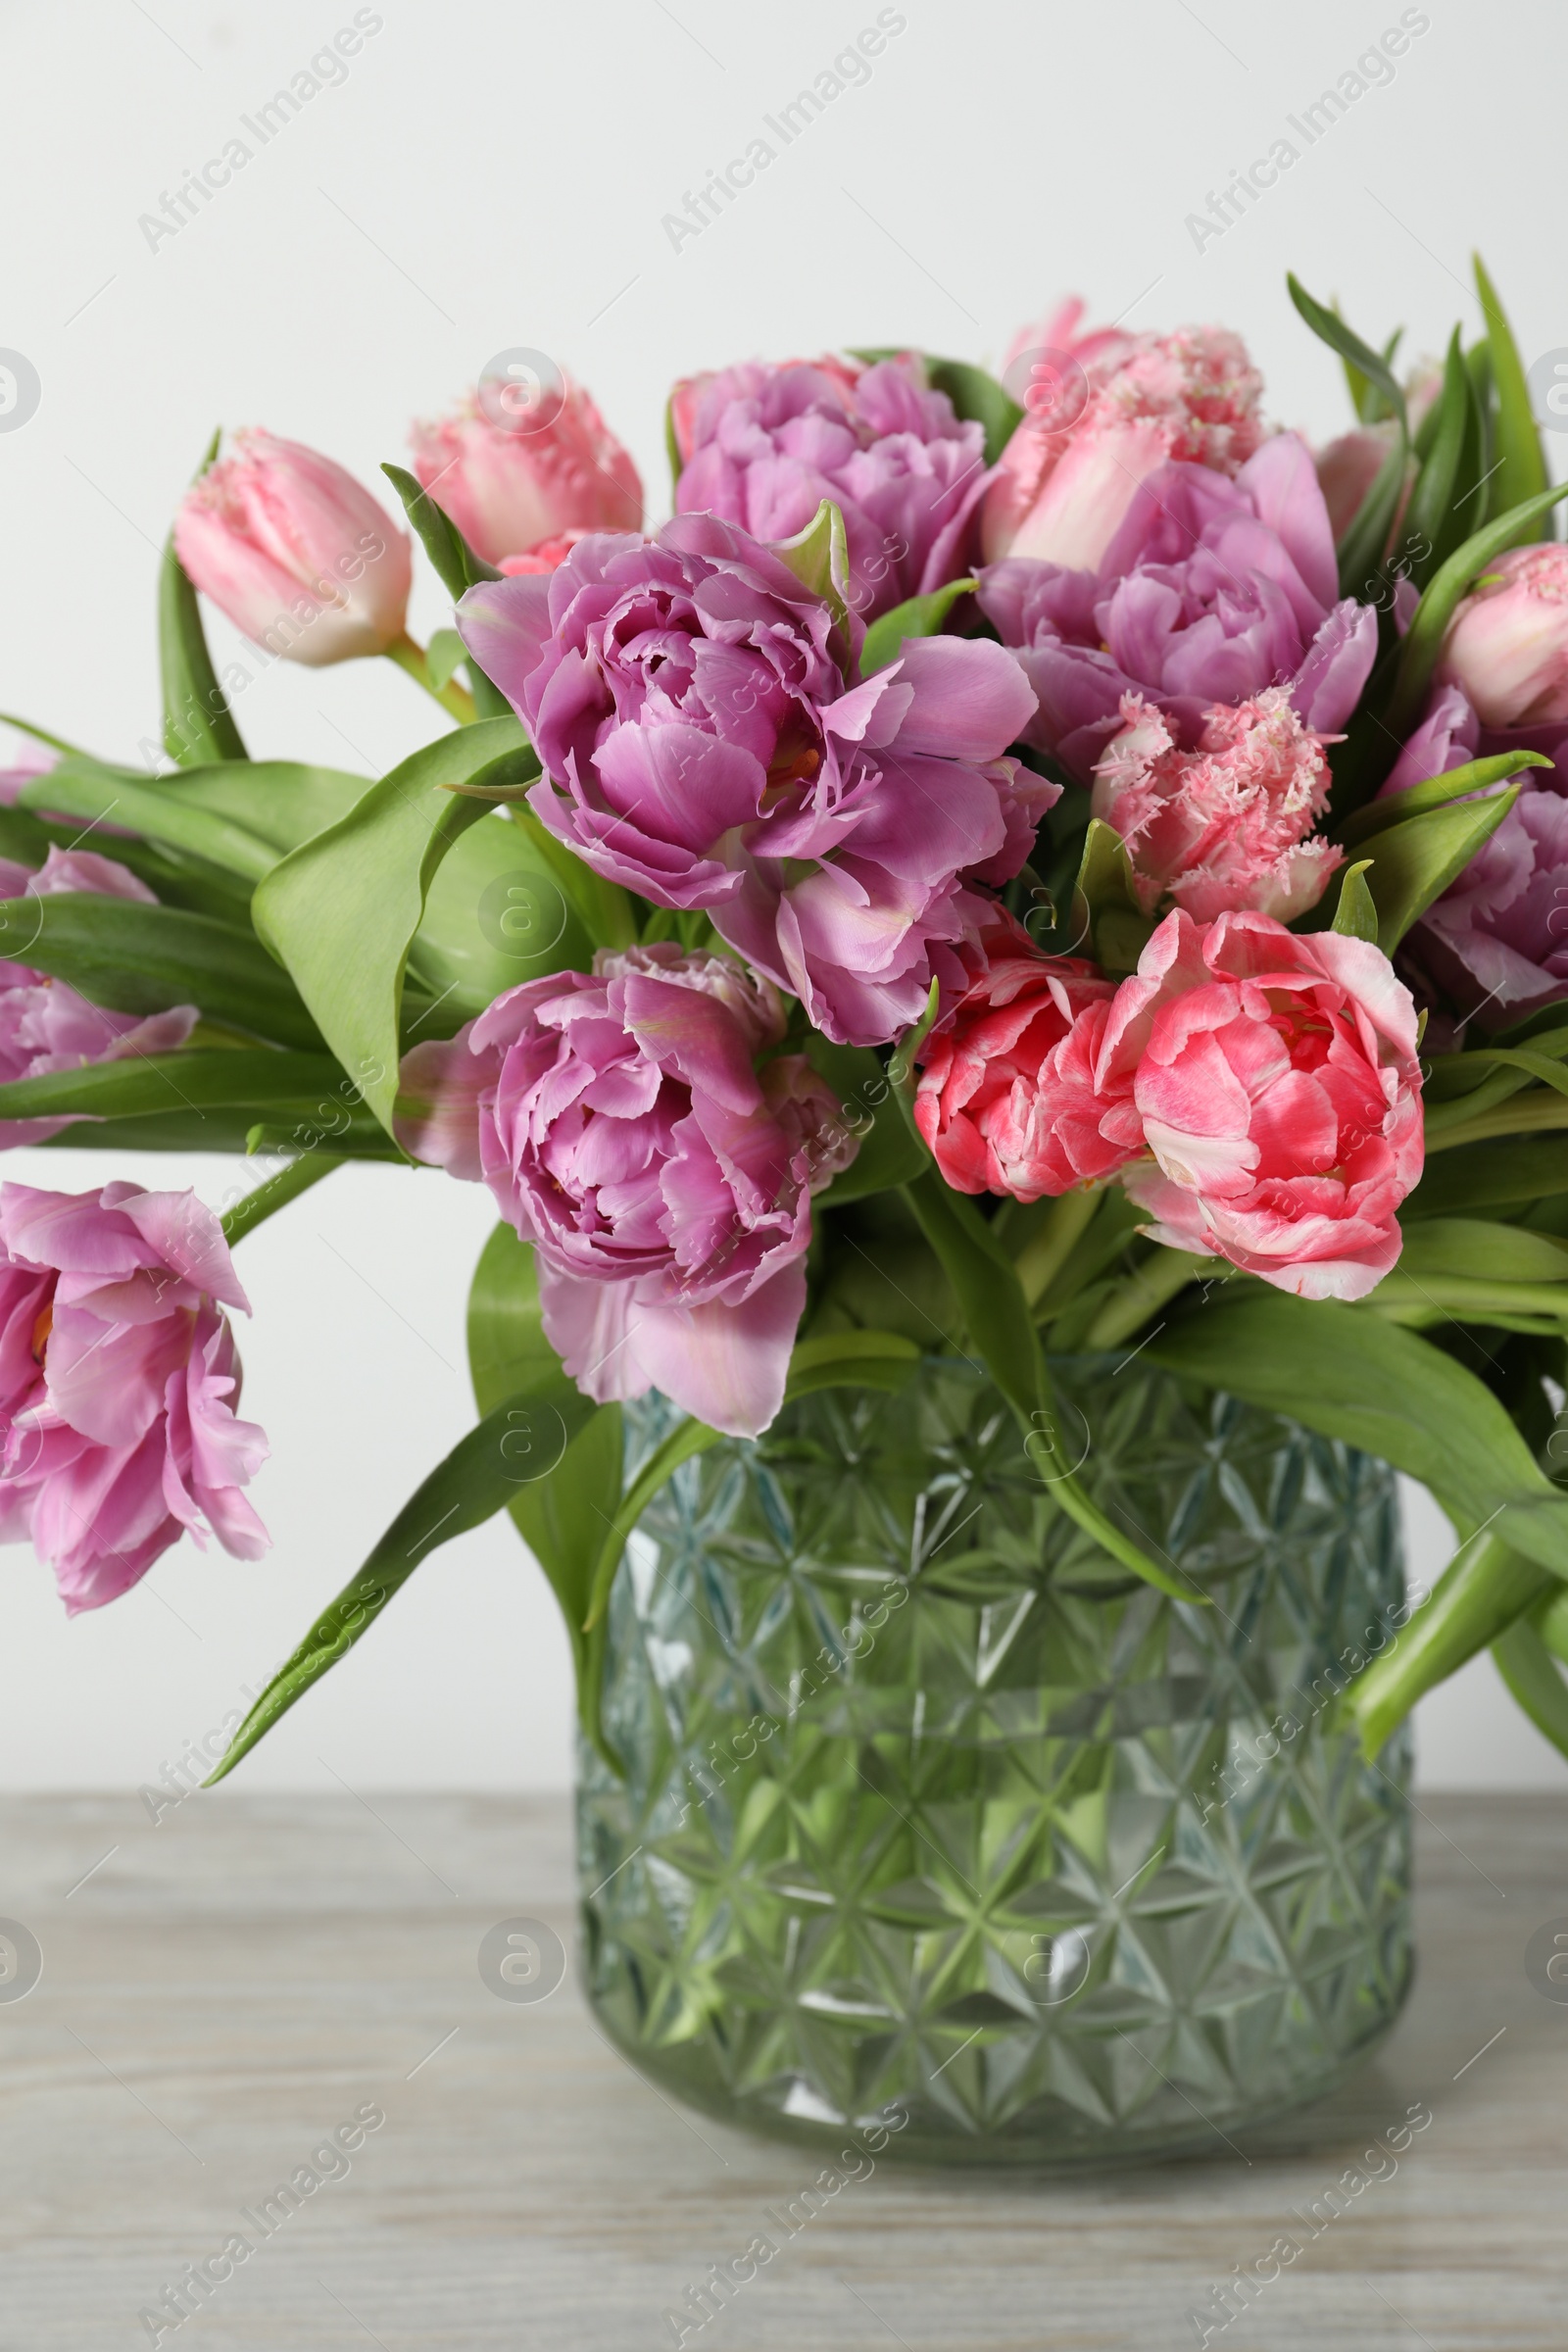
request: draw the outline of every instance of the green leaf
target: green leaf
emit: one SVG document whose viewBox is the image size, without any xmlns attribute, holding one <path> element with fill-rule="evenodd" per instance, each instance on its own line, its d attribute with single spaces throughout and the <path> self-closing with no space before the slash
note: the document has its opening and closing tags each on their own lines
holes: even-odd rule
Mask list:
<svg viewBox="0 0 1568 2352">
<path fill-rule="evenodd" d="M 921 1229 L 948 1276 L 966 1322 L 971 1344 L 981 1352 L 992 1378 L 1016 1412 L 1028 1443 L 1037 1433 L 1052 1458 L 1067 1462 L 1071 1456 L 1030 1309 L 1011 1258 L 969 1200 L 949 1190 L 933 1165 L 904 1189 Z M 1196 1590 L 1153 1563 L 1140 1545 L 1110 1521 L 1068 1472 L 1052 1480 L 1054 1495 L 1075 1522 L 1112 1556 L 1142 1578 L 1178 1598 L 1202 1599 Z"/>
<path fill-rule="evenodd" d="M 555 878 L 592 946 L 618 949 L 634 945 L 638 937 L 637 912 L 631 895 L 621 886 L 591 870 L 525 804 L 509 808 L 510 821 L 522 832 L 545 868 Z"/>
<path fill-rule="evenodd" d="M 1552 1653 L 1528 1618 L 1519 1618 L 1493 1644 L 1493 1656 L 1512 1695 L 1538 1729 L 1564 1756 L 1568 1758 L 1568 1686 Z"/>
<path fill-rule="evenodd" d="M 594 1575 L 612 1514 L 623 1485 L 623 1436 L 621 1406 L 611 1402 L 593 1409 L 549 1478 L 518 1488 L 510 1502 L 511 1515 L 554 1591 L 572 1644 L 583 1720 L 591 1735 L 598 1722 L 598 1695 L 590 1680 L 596 1664 L 584 1636 Z M 543 1329 L 532 1248 L 504 1223 L 496 1227 L 478 1261 L 469 1295 L 467 1328 L 470 1372 L 480 1411 L 485 1413 L 513 1390 L 542 1387 L 565 1377 Z"/>
<path fill-rule="evenodd" d="M 380 468 L 397 491 L 410 523 L 420 540 L 433 567 L 456 604 L 469 587 L 483 581 L 495 581 L 505 576 L 475 552 L 446 513 L 406 468 L 387 463 Z M 507 716 L 512 709 L 506 698 L 469 654 L 466 662 L 475 707 L 481 718 Z"/>
<path fill-rule="evenodd" d="M 1410 928 L 1469 863 L 1486 840 L 1496 830 L 1519 795 L 1517 785 L 1482 802 L 1465 802 L 1430 809 L 1378 833 L 1373 840 L 1367 888 L 1378 914 L 1377 942 L 1390 956 Z"/>
<path fill-rule="evenodd" d="M 1391 413 L 1403 423 L 1406 414 L 1404 393 L 1384 357 L 1361 340 L 1333 310 L 1329 310 L 1307 292 L 1293 273 L 1287 273 L 1287 285 L 1294 305 L 1313 332 L 1358 371 L 1359 375 L 1376 388 Z"/>
<path fill-rule="evenodd" d="M 1462 1276 L 1484 1281 L 1535 1284 L 1568 1283 L 1568 1241 L 1524 1227 L 1483 1219 L 1448 1216 L 1422 1218 L 1407 1230 L 1396 1274 L 1418 1280 L 1429 1277 Z"/>
<path fill-rule="evenodd" d="M 977 421 L 985 428 L 984 456 L 987 466 L 995 466 L 1024 416 L 1024 412 L 1000 381 L 980 368 L 961 361 L 926 357 L 927 380 L 933 389 L 947 394 L 959 419 Z"/>
<path fill-rule="evenodd" d="M 1402 416 L 1396 419 L 1396 433 L 1372 482 L 1337 548 L 1340 593 L 1344 596 L 1370 597 L 1382 570 L 1408 471 L 1408 447 Z"/>
<path fill-rule="evenodd" d="M 875 1054 L 866 1049 L 835 1045 L 813 1030 L 804 1042 L 808 1060 L 838 1096 L 848 1128 L 860 1138 L 856 1157 L 816 1199 L 814 1214 L 897 1186 L 919 1174 L 928 1161 L 924 1146 L 902 1115 L 887 1072 Z"/>
<path fill-rule="evenodd" d="M 431 686 L 437 692 L 449 683 L 466 654 L 462 638 L 454 628 L 440 628 L 433 633 L 425 650 L 425 665 Z"/>
<path fill-rule="evenodd" d="M 1423 425 L 1432 427 L 1405 512 L 1402 529 L 1403 544 L 1409 548 L 1424 547 L 1428 552 L 1413 556 L 1409 576 L 1421 587 L 1457 544 L 1462 527 L 1455 513 L 1467 441 L 1474 439 L 1471 387 L 1462 353 L 1459 330 L 1454 328 L 1446 358 L 1444 387 Z"/>
<path fill-rule="evenodd" d="M 1133 971 L 1156 925 L 1139 903 L 1126 847 L 1118 832 L 1099 818 L 1090 818 L 1074 893 L 1072 920 L 1074 939 L 1106 971 L 1117 977 Z"/>
<path fill-rule="evenodd" d="M 92 760 L 64 759 L 49 774 L 24 786 L 19 796 L 20 807 L 125 826 L 152 841 L 189 853 L 248 882 L 258 881 L 275 860 L 275 851 L 253 829 L 182 797 L 174 780 L 151 778 L 141 773 L 110 768 Z"/>
<path fill-rule="evenodd" d="M 324 1043 L 290 982 L 252 935 L 205 915 L 107 896 L 64 893 L 0 902 L 0 944 L 10 956 L 69 983 L 94 1004 L 139 1016 L 193 1003 L 207 1015 L 282 1045 L 320 1053 Z"/>
<path fill-rule="evenodd" d="M 440 1002 L 437 1028 L 413 1023 L 410 1034 L 437 1035 L 481 1012 L 503 990 L 557 969 L 588 969 L 594 946 L 601 944 L 584 926 L 558 867 L 542 850 L 532 830 L 516 824 L 511 811 L 473 826 L 452 845 L 428 886 L 424 914 L 410 954 L 410 973 Z"/>
<path fill-rule="evenodd" d="M 444 857 L 471 826 L 495 823 L 482 805 L 456 797 L 450 790 L 523 739 L 511 716 L 454 730 L 417 752 L 366 793 L 349 814 L 273 864 L 254 896 L 253 916 L 259 936 L 290 972 L 307 1005 L 345 1068 L 363 1084 L 366 1099 L 389 1132 L 398 1077 L 400 1004 L 406 963 L 425 911 L 426 894 Z M 476 929 L 477 900 L 471 877 L 460 901 L 471 939 Z"/>
<path fill-rule="evenodd" d="M 674 419 L 674 397 L 673 392 L 666 401 L 664 412 L 664 440 L 666 456 L 670 470 L 672 501 L 678 486 L 680 477 L 684 468 Z"/>
<path fill-rule="evenodd" d="M 1361 859 L 1343 868 L 1336 909 L 1331 927 L 1337 933 L 1376 942 L 1378 935 L 1377 909 L 1364 878 L 1370 861 Z"/>
<path fill-rule="evenodd" d="M 1516 752 L 1475 760 L 1372 800 L 1348 816 L 1338 831 L 1346 846 L 1357 846 L 1405 818 L 1481 792 L 1527 767 L 1552 765 L 1546 755 L 1526 751 Z"/>
<path fill-rule="evenodd" d="M 1508 1207 L 1568 1192 L 1568 1134 L 1527 1138 L 1513 1138 L 1460 1145 L 1428 1158 L 1420 1183 L 1403 1206 L 1403 1220 L 1460 1214 L 1468 1210 Z"/>
<path fill-rule="evenodd" d="M 206 641 L 196 591 L 180 564 L 171 532 L 162 559 L 159 599 L 159 639 L 164 707 L 163 734 L 166 752 L 179 766 L 190 767 L 211 760 L 245 760 L 245 748 L 217 678 Z M 194 478 L 199 480 L 216 459 L 220 435 L 216 432 Z"/>
<path fill-rule="evenodd" d="M 276 1052 L 270 1049 L 207 1051 L 188 1049 L 166 1054 L 139 1054 L 0 1083 L 0 1120 L 73 1114 L 114 1118 L 228 1107 L 256 1111 L 279 1103 L 344 1104 L 347 1125 L 353 1125 L 358 1106 L 351 1084 L 337 1063 L 323 1054 Z"/>
<path fill-rule="evenodd" d="M 1473 258 L 1475 279 L 1487 324 L 1491 370 L 1496 394 L 1494 501 L 1497 508 L 1512 509 L 1539 496 L 1547 488 L 1548 476 L 1537 426 L 1531 408 L 1527 378 L 1514 338 L 1499 300 L 1478 253 Z"/>
<path fill-rule="evenodd" d="M 184 774 L 153 780 L 153 788 L 180 809 L 199 810 L 241 827 L 280 857 L 347 815 L 372 785 L 369 776 L 293 761 L 270 760 L 208 764 Z"/>
<path fill-rule="evenodd" d="M 773 553 L 811 594 L 827 604 L 838 628 L 849 628 L 849 564 L 842 513 L 831 501 L 822 500 L 810 523 L 791 538 L 771 543 Z"/>
<path fill-rule="evenodd" d="M 1491 1644 L 1545 1592 L 1556 1589 L 1553 1577 L 1537 1562 L 1524 1558 L 1492 1537 L 1479 1544 L 1466 1544 L 1440 1579 L 1430 1597 L 1396 1634 L 1396 1642 L 1362 1672 L 1348 1692 L 1347 1705 L 1367 1755 L 1374 1758 L 1419 1698 Z"/>
<path fill-rule="evenodd" d="M 893 1333 L 858 1330 L 798 1342 L 792 1354 L 783 1400 L 786 1406 L 802 1396 L 829 1387 L 875 1388 L 896 1393 L 905 1386 L 922 1358 L 915 1343 Z M 676 1425 L 631 1482 L 600 1546 L 585 1619 L 585 1632 L 603 1620 L 625 1544 L 643 1513 L 680 1465 L 717 1443 L 721 1433 L 690 1416 Z"/>
<path fill-rule="evenodd" d="M 1403 643 L 1393 697 L 1383 718 L 1384 731 L 1396 743 L 1408 734 L 1418 719 L 1450 620 L 1473 581 L 1496 554 L 1519 542 L 1521 532 L 1568 492 L 1567 480 L 1520 503 L 1471 535 L 1439 568 L 1422 594 Z"/>
<path fill-rule="evenodd" d="M 514 1498 L 521 1481 L 536 1476 L 540 1446 L 564 1445 L 595 1409 L 568 1382 L 559 1380 L 544 1387 L 521 1390 L 493 1409 L 417 1488 L 349 1583 L 322 1613 L 284 1667 L 273 1677 L 243 1722 L 206 1786 L 221 1780 L 294 1703 L 359 1641 L 419 1563 L 439 1545 L 483 1523 Z"/>
<path fill-rule="evenodd" d="M 973 578 L 960 578 L 925 595 L 912 597 L 881 615 L 868 626 L 860 653 L 859 673 L 862 679 L 892 664 L 900 656 L 905 640 L 938 634 L 953 605 L 959 596 L 972 593 L 978 584 Z"/>
<path fill-rule="evenodd" d="M 1556 1574 L 1568 1578 L 1568 1499 L 1542 1473 L 1507 1412 L 1485 1385 L 1450 1356 L 1418 1337 L 1362 1309 L 1334 1300 L 1308 1301 L 1248 1282 L 1227 1284 L 1150 1342 L 1148 1352 L 1168 1368 L 1351 1445 L 1406 1472 L 1428 1488 L 1465 1542 L 1506 1510 L 1508 1544 Z"/>
</svg>

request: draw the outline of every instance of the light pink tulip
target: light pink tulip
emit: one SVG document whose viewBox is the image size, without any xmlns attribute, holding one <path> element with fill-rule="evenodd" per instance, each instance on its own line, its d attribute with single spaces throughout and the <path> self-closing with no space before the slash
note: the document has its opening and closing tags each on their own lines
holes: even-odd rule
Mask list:
<svg viewBox="0 0 1568 2352">
<path fill-rule="evenodd" d="M 39 1557 L 53 1566 L 68 1612 L 100 1606 L 128 1590 L 187 1529 L 202 1543 L 205 1526 L 234 1557 L 257 1558 L 269 1545 L 268 1534 L 241 1491 L 268 1455 L 264 1432 L 234 1417 L 241 1376 L 232 1334 L 220 1302 L 249 1310 L 218 1220 L 190 1192 L 158 1194 L 122 1182 L 77 1196 L 7 1184 L 0 1193 L 0 1542 L 31 1537 Z"/>
<path fill-rule="evenodd" d="M 341 466 L 319 454 L 258 428 L 237 433 L 234 454 L 212 466 L 187 492 L 174 520 L 174 547 L 188 576 L 246 635 L 275 655 L 312 666 L 384 653 L 403 636 L 412 576 L 410 542 L 374 498 Z"/>
<path fill-rule="evenodd" d="M 1480 582 L 1460 604 L 1448 628 L 1438 675 L 1461 688 L 1485 728 L 1553 724 L 1568 719 L 1568 547 L 1549 543 L 1507 550 L 1493 562 Z"/>
<path fill-rule="evenodd" d="M 1079 338 L 1086 362 L 1067 352 L 1068 365 L 1082 367 L 1081 397 L 1024 417 L 1003 453 L 1000 477 L 986 494 L 981 539 L 988 564 L 1006 556 L 1036 558 L 1082 570 L 1098 568 L 1142 481 L 1170 460 L 1201 464 L 1233 476 L 1256 450 L 1263 435 L 1257 411 L 1262 382 L 1239 337 L 1221 328 L 1189 328 L 1161 336 Z"/>
<path fill-rule="evenodd" d="M 587 391 L 568 381 L 563 386 L 559 407 L 539 413 L 548 419 L 529 431 L 499 422 L 471 396 L 446 420 L 416 423 L 411 432 L 415 473 L 482 558 L 501 567 L 507 559 L 546 552 L 542 543 L 600 530 L 638 530 L 643 520 L 643 489 L 635 462 L 610 430 Z"/>
</svg>

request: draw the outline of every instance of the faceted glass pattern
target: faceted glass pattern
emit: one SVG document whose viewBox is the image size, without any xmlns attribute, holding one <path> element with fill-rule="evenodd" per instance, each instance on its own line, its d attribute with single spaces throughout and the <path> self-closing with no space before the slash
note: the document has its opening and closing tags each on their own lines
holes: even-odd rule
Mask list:
<svg viewBox="0 0 1568 2352">
<path fill-rule="evenodd" d="M 1355 1663 L 1393 1638 L 1404 1592 L 1393 1477 L 1383 1464 L 1133 1359 L 1080 1358 L 1054 1366 L 1081 1483 L 1108 1516 L 1205 1599 L 1171 1598 L 1124 1570 L 1055 1504 L 1046 1440 L 1024 1443 L 1009 1409 L 972 1366 L 932 1358 L 902 1394 L 825 1390 L 788 1408 L 759 1443 L 725 1441 L 676 1472 L 633 1535 L 611 1603 L 604 1724 L 627 1778 L 583 1746 L 579 1819 L 588 1990 L 605 2028 L 650 2080 L 734 2123 L 815 2140 L 893 2118 L 887 2152 L 937 2161 L 1076 2165 L 1201 2146 L 1328 2089 L 1390 2026 L 1409 1983 L 1407 1741 L 1367 1765 L 1331 1703 Z M 673 1409 L 654 1397 L 629 1412 L 634 1466 L 673 1424 Z"/>
</svg>

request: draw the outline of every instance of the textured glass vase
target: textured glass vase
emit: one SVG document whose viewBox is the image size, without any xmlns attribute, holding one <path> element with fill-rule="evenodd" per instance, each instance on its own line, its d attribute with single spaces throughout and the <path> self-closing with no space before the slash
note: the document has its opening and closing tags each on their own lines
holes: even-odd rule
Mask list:
<svg viewBox="0 0 1568 2352">
<path fill-rule="evenodd" d="M 1334 1693 L 1403 1620 L 1395 1482 L 1384 1465 L 1135 1360 L 1078 1359 L 1055 1366 L 1086 1490 L 1205 1601 L 1172 1598 L 1127 1573 L 1055 1505 L 1049 1458 L 973 1368 L 932 1358 L 904 1392 L 823 1391 L 789 1408 L 758 1444 L 726 1441 L 680 1469 L 641 1521 L 613 1588 L 604 1719 L 625 1780 L 584 1745 L 578 1798 L 587 1987 L 604 2027 L 650 2080 L 731 2122 L 822 2142 L 880 2124 L 889 2153 L 945 2162 L 1077 2164 L 1199 2147 L 1328 2090 L 1390 2027 L 1409 1984 L 1407 1752 L 1402 1737 L 1371 1767 L 1333 1718 Z M 631 1411 L 631 1459 L 641 1461 L 674 1420 L 657 1397 Z"/>
</svg>

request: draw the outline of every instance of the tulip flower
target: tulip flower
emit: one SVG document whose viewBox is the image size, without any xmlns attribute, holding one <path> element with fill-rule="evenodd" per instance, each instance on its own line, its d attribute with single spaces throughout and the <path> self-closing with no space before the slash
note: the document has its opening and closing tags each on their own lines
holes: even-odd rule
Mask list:
<svg viewBox="0 0 1568 2352">
<path fill-rule="evenodd" d="M 402 642 L 412 572 L 409 541 L 374 498 L 338 464 L 309 449 L 257 428 L 236 434 L 234 454 L 210 467 L 189 489 L 174 519 L 174 550 L 191 580 L 249 637 L 273 654 L 312 666 L 390 652 Z"/>
<path fill-rule="evenodd" d="M 505 404 L 469 398 L 446 420 L 416 423 L 411 432 L 415 473 L 479 555 L 496 566 L 542 549 L 542 543 L 599 530 L 636 530 L 642 526 L 643 489 L 635 462 L 609 429 L 587 391 L 568 381 L 551 403 L 513 418 Z"/>
<path fill-rule="evenodd" d="M 1568 721 L 1568 548 L 1549 543 L 1511 549 L 1499 556 L 1455 612 L 1445 643 L 1439 677 L 1461 688 L 1485 728 L 1544 725 Z"/>
<path fill-rule="evenodd" d="M 1263 432 L 1257 412 L 1262 382 L 1239 337 L 1220 328 L 1195 328 L 1132 338 L 1130 348 L 1093 336 L 1082 340 L 1083 399 L 1026 415 L 1003 452 L 1000 474 L 986 493 L 981 527 L 985 560 L 1031 557 L 1078 569 L 1098 569 L 1142 481 L 1169 460 L 1195 463 L 1233 476 L 1259 447 Z"/>
<path fill-rule="evenodd" d="M 155 1193 L 121 1181 L 81 1196 L 0 1185 L 0 1542 L 31 1537 L 39 1557 L 52 1565 L 69 1612 L 100 1606 L 122 1593 L 188 1529 L 201 1543 L 206 1526 L 235 1557 L 255 1559 L 268 1547 L 268 1534 L 241 1491 L 268 1455 L 263 1430 L 234 1416 L 241 1372 L 223 1304 L 249 1310 L 217 1217 L 190 1193 Z"/>
</svg>

